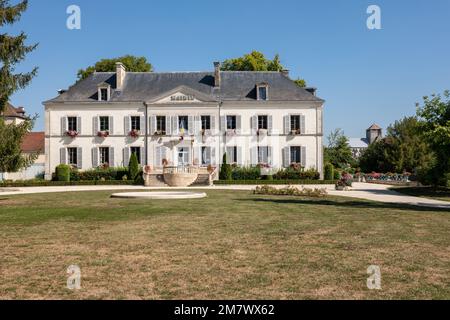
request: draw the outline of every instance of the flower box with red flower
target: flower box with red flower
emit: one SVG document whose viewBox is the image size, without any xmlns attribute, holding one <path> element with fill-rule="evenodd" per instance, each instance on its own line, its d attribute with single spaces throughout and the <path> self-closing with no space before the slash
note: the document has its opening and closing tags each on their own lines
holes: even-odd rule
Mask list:
<svg viewBox="0 0 450 320">
<path fill-rule="evenodd" d="M 291 130 L 291 135 L 301 135 L 301 130 L 299 129 L 295 129 L 297 130 Z"/>
<path fill-rule="evenodd" d="M 132 130 L 129 132 L 129 136 L 134 138 L 138 138 L 140 135 L 140 131 L 138 130 Z"/>
<path fill-rule="evenodd" d="M 66 132 L 66 136 L 68 136 L 72 138 L 75 138 L 79 135 L 77 131 L 70 130 Z"/>
<path fill-rule="evenodd" d="M 101 138 L 105 138 L 109 136 L 109 131 L 99 131 L 97 134 L 97 136 Z"/>
<path fill-rule="evenodd" d="M 164 136 L 166 135 L 166 131 L 160 130 L 156 131 L 155 131 L 154 135 L 157 136 Z"/>
</svg>

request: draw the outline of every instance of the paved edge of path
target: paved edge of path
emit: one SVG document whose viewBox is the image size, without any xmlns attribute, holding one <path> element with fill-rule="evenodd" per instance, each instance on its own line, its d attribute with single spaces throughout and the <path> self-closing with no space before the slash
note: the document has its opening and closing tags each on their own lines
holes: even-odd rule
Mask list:
<svg viewBox="0 0 450 320">
<path fill-rule="evenodd" d="M 450 209 L 450 202 L 404 195 L 391 189 L 393 187 L 388 185 L 361 183 L 354 183 L 353 188 L 349 191 L 338 191 L 334 190 L 334 185 L 299 185 L 296 187 L 313 188 L 325 188 L 330 195 L 355 198 L 386 203 L 403 204 L 424 207 L 444 209 Z M 33 194 L 72 192 L 94 191 L 141 190 L 211 190 L 236 190 L 247 191 L 255 189 L 256 185 L 228 185 L 212 186 L 183 188 L 155 187 L 133 186 L 66 186 L 44 187 L 5 188 L 3 192 L 0 188 L 0 197 L 5 196 L 11 196 Z M 277 188 L 282 188 L 287 185 L 272 185 Z"/>
</svg>

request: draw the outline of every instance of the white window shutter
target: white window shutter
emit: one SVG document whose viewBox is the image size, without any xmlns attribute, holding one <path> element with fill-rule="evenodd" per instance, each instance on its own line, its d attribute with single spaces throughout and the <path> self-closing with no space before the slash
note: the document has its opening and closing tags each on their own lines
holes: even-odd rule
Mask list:
<svg viewBox="0 0 450 320">
<path fill-rule="evenodd" d="M 145 149 L 144 147 L 140 147 L 140 165 L 142 166 L 146 165 L 145 153 Z"/>
<path fill-rule="evenodd" d="M 189 135 L 193 135 L 195 134 L 194 117 L 195 116 L 188 116 L 188 133 Z"/>
<path fill-rule="evenodd" d="M 156 133 L 157 129 L 157 119 L 155 115 L 151 115 L 149 119 L 149 129 L 150 127 L 149 135 L 154 135 Z"/>
<path fill-rule="evenodd" d="M 140 116 L 140 132 L 142 133 L 146 133 L 146 120 L 144 116 Z"/>
<path fill-rule="evenodd" d="M 82 133 L 82 125 L 81 121 L 82 123 L 81 117 L 77 117 L 77 132 L 80 136 Z"/>
<path fill-rule="evenodd" d="M 210 147 L 210 161 L 211 165 L 215 165 L 216 163 L 216 151 L 215 147 Z"/>
<path fill-rule="evenodd" d="M 188 148 L 187 159 L 187 163 L 190 164 L 191 162 L 191 153 L 190 148 Z"/>
<path fill-rule="evenodd" d="M 92 165 L 94 169 L 98 167 L 99 165 L 99 149 L 97 147 L 93 147 L 95 148 L 92 148 Z"/>
<path fill-rule="evenodd" d="M 172 134 L 171 125 L 171 120 L 170 116 L 165 116 L 166 126 L 166 135 L 170 135 L 169 136 Z"/>
<path fill-rule="evenodd" d="M 154 164 L 155 167 L 160 167 L 162 163 L 162 156 L 161 158 L 162 150 L 161 152 L 162 147 L 156 147 L 155 151 Z"/>
<path fill-rule="evenodd" d="M 129 166 L 130 154 L 130 149 L 129 147 L 125 147 L 123 150 L 123 163 L 125 167 L 128 167 Z"/>
<path fill-rule="evenodd" d="M 216 119 L 214 115 L 212 115 L 210 116 L 211 132 L 215 134 L 216 132 L 216 126 L 215 119 Z"/>
<path fill-rule="evenodd" d="M 114 120 L 113 116 L 110 116 L 109 119 L 109 134 L 112 135 L 114 134 Z"/>
<path fill-rule="evenodd" d="M 290 166 L 290 159 L 291 155 L 290 154 L 290 147 L 288 146 L 289 147 L 285 147 L 283 151 L 283 166 L 287 168 L 288 167 Z"/>
<path fill-rule="evenodd" d="M 306 168 L 306 147 L 302 146 L 301 149 L 301 163 L 302 167 Z"/>
<path fill-rule="evenodd" d="M 221 116 L 221 132 L 224 133 L 227 131 L 227 116 Z"/>
<path fill-rule="evenodd" d="M 201 130 L 201 116 L 195 116 L 194 121 L 194 129 L 195 135 L 199 134 Z"/>
<path fill-rule="evenodd" d="M 178 116 L 173 116 L 172 119 L 172 135 L 178 135 L 179 133 L 179 123 Z"/>
<path fill-rule="evenodd" d="M 78 169 L 82 169 L 83 167 L 82 158 L 83 160 L 82 153 L 82 148 L 77 148 L 77 167 Z"/>
<path fill-rule="evenodd" d="M 300 116 L 301 126 L 300 124 L 301 130 L 301 134 L 305 134 L 306 132 L 306 125 L 305 116 L 303 115 Z"/>
<path fill-rule="evenodd" d="M 284 133 L 285 135 L 289 135 L 291 130 L 291 117 L 290 115 L 286 115 L 285 117 L 284 115 Z"/>
<path fill-rule="evenodd" d="M 98 131 L 99 131 L 99 118 L 100 117 L 97 116 L 93 117 L 93 135 L 96 136 Z"/>
<path fill-rule="evenodd" d="M 197 165 L 201 166 L 202 162 L 201 155 L 201 147 L 194 147 L 194 161 L 195 161 Z"/>
<path fill-rule="evenodd" d="M 236 148 L 237 156 L 237 164 L 242 166 L 243 164 L 244 166 L 243 159 L 243 149 L 242 147 L 238 147 Z"/>
<path fill-rule="evenodd" d="M 65 148 L 60 148 L 60 164 L 67 164 L 67 149 Z"/>
<path fill-rule="evenodd" d="M 237 134 L 241 134 L 242 130 L 242 118 L 239 114 L 239 116 L 236 116 L 236 132 Z"/>
<path fill-rule="evenodd" d="M 258 117 L 259 116 L 255 115 L 253 116 L 252 117 L 252 129 L 254 132 L 258 130 Z"/>
<path fill-rule="evenodd" d="M 272 133 L 273 129 L 273 117 L 270 115 L 267 116 L 268 126 L 268 134 L 272 134 L 273 132 Z"/>
<path fill-rule="evenodd" d="M 109 147 L 109 166 L 111 167 L 115 167 L 115 156 L 114 158 L 115 154 L 114 149 L 113 147 Z"/>
<path fill-rule="evenodd" d="M 67 129 L 67 117 L 65 116 L 61 118 L 61 135 L 63 135 L 64 136 L 67 131 L 68 127 Z"/>
<path fill-rule="evenodd" d="M 125 116 L 124 121 L 124 131 L 125 135 L 128 135 L 130 131 L 131 124 L 131 120 L 130 116 Z"/>
<path fill-rule="evenodd" d="M 257 165 L 258 163 L 258 148 L 256 146 L 251 148 L 251 165 Z"/>
<path fill-rule="evenodd" d="M 227 164 L 231 164 L 233 158 L 232 154 L 233 152 L 233 148 L 235 147 L 226 147 L 226 160 Z"/>
<path fill-rule="evenodd" d="M 267 153 L 268 151 L 267 160 L 268 164 L 273 165 L 273 149 L 270 145 L 268 148 L 267 146 Z"/>
</svg>

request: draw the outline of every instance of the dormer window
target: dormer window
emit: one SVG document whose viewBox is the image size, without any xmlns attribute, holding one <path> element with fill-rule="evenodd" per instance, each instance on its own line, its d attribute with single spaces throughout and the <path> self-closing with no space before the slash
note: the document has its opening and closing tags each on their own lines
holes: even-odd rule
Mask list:
<svg viewBox="0 0 450 320">
<path fill-rule="evenodd" d="M 108 85 L 100 85 L 98 88 L 98 101 L 109 101 L 110 99 L 110 86 Z"/>
<path fill-rule="evenodd" d="M 260 84 L 258 85 L 257 86 L 257 100 L 263 101 L 267 101 L 268 99 L 268 84 Z"/>
</svg>

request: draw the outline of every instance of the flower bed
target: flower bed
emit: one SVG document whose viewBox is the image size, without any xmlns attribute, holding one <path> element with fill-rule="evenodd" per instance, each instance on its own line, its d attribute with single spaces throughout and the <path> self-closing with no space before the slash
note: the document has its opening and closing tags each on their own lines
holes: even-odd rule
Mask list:
<svg viewBox="0 0 450 320">
<path fill-rule="evenodd" d="M 325 197 L 328 193 L 325 188 L 317 188 L 313 189 L 307 188 L 302 188 L 300 189 L 296 187 L 290 186 L 280 189 L 265 185 L 267 186 L 257 186 L 255 190 L 254 189 L 254 194 L 271 195 L 297 196 L 318 197 Z"/>
</svg>

